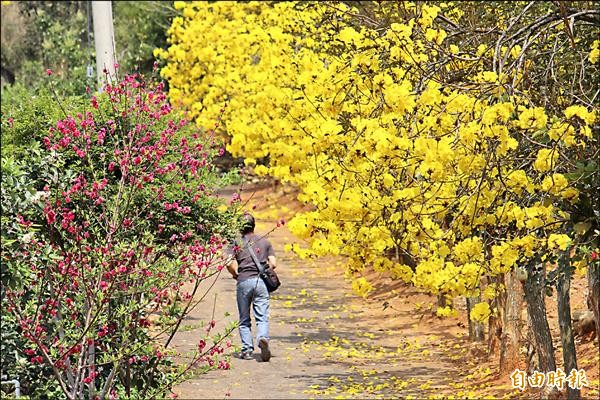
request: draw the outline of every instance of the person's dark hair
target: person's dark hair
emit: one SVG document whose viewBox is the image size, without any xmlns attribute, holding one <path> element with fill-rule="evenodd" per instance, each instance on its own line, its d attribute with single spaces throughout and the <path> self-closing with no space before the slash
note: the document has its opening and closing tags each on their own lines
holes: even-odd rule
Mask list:
<svg viewBox="0 0 600 400">
<path fill-rule="evenodd" d="M 255 226 L 255 221 L 254 217 L 250 214 L 246 213 L 242 215 L 241 220 L 242 225 L 241 226 L 241 233 L 244 234 L 250 233 L 254 232 Z"/>
</svg>

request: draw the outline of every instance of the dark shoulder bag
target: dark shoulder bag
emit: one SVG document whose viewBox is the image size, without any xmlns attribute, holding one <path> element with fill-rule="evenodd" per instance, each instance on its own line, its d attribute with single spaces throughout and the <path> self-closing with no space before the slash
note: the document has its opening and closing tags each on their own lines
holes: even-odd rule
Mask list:
<svg viewBox="0 0 600 400">
<path fill-rule="evenodd" d="M 273 269 L 269 265 L 267 261 L 260 263 L 252 247 L 249 243 L 246 238 L 244 238 L 247 248 L 254 262 L 257 267 L 259 272 L 259 276 L 264 282 L 269 292 L 272 292 L 276 290 L 280 287 L 281 283 L 277 275 Z"/>
</svg>

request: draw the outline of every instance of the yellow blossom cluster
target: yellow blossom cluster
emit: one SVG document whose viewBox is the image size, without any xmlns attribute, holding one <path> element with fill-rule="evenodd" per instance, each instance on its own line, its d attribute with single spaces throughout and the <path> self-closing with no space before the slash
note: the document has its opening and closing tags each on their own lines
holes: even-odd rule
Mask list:
<svg viewBox="0 0 600 400">
<path fill-rule="evenodd" d="M 354 278 L 353 288 L 364 297 L 373 289 L 360 273 L 368 265 L 431 291 L 454 296 L 476 294 L 482 277 L 506 273 L 542 248 L 550 251 L 564 248 L 569 239 L 554 233 L 568 217 L 559 204 L 577 201 L 578 192 L 561 171 L 566 148 L 583 148 L 591 138 L 597 112 L 582 105 L 571 105 L 560 115 L 549 115 L 544 107 L 532 104 L 523 96 L 506 92 L 505 83 L 520 77 L 487 69 L 481 60 L 493 54 L 493 47 L 482 45 L 468 57 L 458 43 L 448 43 L 448 33 L 435 23 L 440 12 L 460 18 L 461 11 L 445 3 L 382 2 L 371 10 L 385 25 L 357 20 L 360 10 L 348 2 L 196 2 L 174 2 L 181 15 L 175 18 L 168 32 L 170 48 L 154 52 L 167 63 L 160 73 L 169 81 L 171 103 L 186 108 L 199 126 L 210 128 L 225 103 L 229 103 L 222 130 L 229 138 L 228 150 L 235 156 L 244 156 L 247 165 L 255 165 L 257 174 L 268 174 L 300 188 L 299 201 L 314 205 L 314 210 L 296 215 L 288 224 L 292 232 L 310 243 L 309 247 L 290 246 L 302 256 L 342 254 L 349 257 L 348 273 Z M 476 305 L 471 316 L 482 321 L 492 313 L 483 303 Z M 465 75 L 463 86 L 446 83 L 449 75 Z M 520 57 L 521 47 L 501 49 L 512 59 Z M 501 287 L 484 293 L 492 297 Z M 439 314 L 448 315 L 451 311 L 440 309 Z"/>
<path fill-rule="evenodd" d="M 470 314 L 470 318 L 475 321 L 486 322 L 492 314 L 492 310 L 487 302 L 480 302 L 474 306 L 471 310 Z"/>
</svg>

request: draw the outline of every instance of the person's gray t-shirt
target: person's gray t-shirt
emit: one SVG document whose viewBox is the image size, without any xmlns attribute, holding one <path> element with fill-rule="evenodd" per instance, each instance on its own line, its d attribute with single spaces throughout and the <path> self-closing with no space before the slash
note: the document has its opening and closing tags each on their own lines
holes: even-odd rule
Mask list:
<svg viewBox="0 0 600 400">
<path fill-rule="evenodd" d="M 240 282 L 259 275 L 258 269 L 244 243 L 244 239 L 238 239 L 236 245 L 228 248 L 226 254 L 229 256 L 234 256 L 238 264 L 238 276 L 237 281 Z M 267 261 L 268 256 L 274 256 L 274 252 L 271 243 L 265 238 L 252 233 L 244 235 L 245 238 L 252 247 L 257 257 L 260 262 Z"/>
</svg>

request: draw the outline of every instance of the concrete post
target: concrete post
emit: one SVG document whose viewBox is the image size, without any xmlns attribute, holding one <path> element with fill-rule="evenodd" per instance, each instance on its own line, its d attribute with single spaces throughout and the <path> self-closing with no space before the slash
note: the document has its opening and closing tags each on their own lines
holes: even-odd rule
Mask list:
<svg viewBox="0 0 600 400">
<path fill-rule="evenodd" d="M 108 78 L 111 82 L 116 80 L 116 73 L 114 65 L 117 61 L 115 55 L 114 31 L 112 13 L 112 6 L 111 1 L 92 1 L 93 28 L 94 32 L 94 38 L 96 54 L 96 63 L 97 69 L 98 87 L 100 92 L 105 80 L 104 68 L 108 73 Z"/>
</svg>

